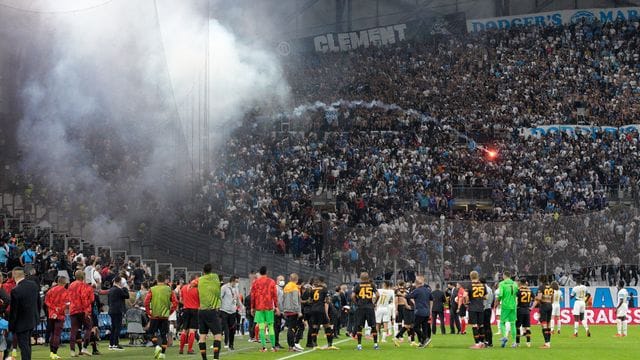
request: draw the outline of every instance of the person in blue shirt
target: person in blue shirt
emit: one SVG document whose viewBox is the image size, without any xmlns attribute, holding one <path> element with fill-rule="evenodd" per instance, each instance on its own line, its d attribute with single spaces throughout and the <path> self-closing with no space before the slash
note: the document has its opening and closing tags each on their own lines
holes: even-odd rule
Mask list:
<svg viewBox="0 0 640 360">
<path fill-rule="evenodd" d="M 7 244 L 6 244 L 4 240 L 0 241 L 0 267 L 2 271 L 2 272 L 6 272 L 6 268 L 9 257 L 9 248 Z"/>
<path fill-rule="evenodd" d="M 431 289 L 425 282 L 424 276 L 417 276 L 415 282 L 415 289 L 407 296 L 407 300 L 412 299 L 414 300 L 415 315 L 414 330 L 418 338 L 420 343 L 419 347 L 427 347 L 431 341 L 431 328 L 429 322 L 433 300 Z"/>
<path fill-rule="evenodd" d="M 28 264 L 33 264 L 35 261 L 37 255 L 35 250 L 37 245 L 34 243 L 32 243 L 30 248 L 27 249 L 21 254 L 20 259 L 20 263 L 22 267 L 23 267 Z"/>
</svg>

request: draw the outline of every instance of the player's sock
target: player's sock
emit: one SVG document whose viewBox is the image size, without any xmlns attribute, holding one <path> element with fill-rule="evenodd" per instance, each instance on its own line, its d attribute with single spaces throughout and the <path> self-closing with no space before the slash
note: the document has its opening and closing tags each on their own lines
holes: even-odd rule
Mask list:
<svg viewBox="0 0 640 360">
<path fill-rule="evenodd" d="M 317 345 L 317 339 L 319 331 L 319 328 L 314 326 L 314 327 L 311 328 L 312 335 L 311 336 L 312 342 L 314 346 Z"/>
<path fill-rule="evenodd" d="M 402 327 L 396 335 L 395 337 L 398 339 L 400 339 L 404 336 L 404 332 L 405 333 L 407 329 L 404 327 Z"/>
<path fill-rule="evenodd" d="M 213 345 L 213 346 L 214 359 L 219 359 L 220 348 L 221 346 L 221 341 L 219 340 L 214 340 Z M 273 341 L 272 344 L 274 344 Z"/>
<path fill-rule="evenodd" d="M 266 347 L 266 336 L 265 329 L 266 331 L 266 326 L 261 326 L 264 324 L 260 324 L 259 331 L 259 338 L 263 348 Z M 265 323 L 264 325 L 266 325 Z"/>
<path fill-rule="evenodd" d="M 516 337 L 516 344 L 520 344 L 521 333 L 522 332 L 518 331 Z"/>
<path fill-rule="evenodd" d="M 506 328 L 506 323 L 504 321 L 500 321 L 499 326 L 500 333 L 504 335 L 502 336 L 508 336 L 507 333 L 508 335 Z"/>
<path fill-rule="evenodd" d="M 627 334 L 627 326 L 628 322 L 626 319 L 622 321 L 622 334 L 626 336 Z"/>
<path fill-rule="evenodd" d="M 551 335 L 550 328 L 546 327 L 544 329 L 544 335 L 545 343 L 550 343 L 551 337 Z"/>
<path fill-rule="evenodd" d="M 161 353 L 164 354 L 166 353 L 167 345 L 168 344 L 162 344 L 161 347 Z"/>
<path fill-rule="evenodd" d="M 560 319 L 558 319 L 557 326 L 557 331 L 560 332 L 562 323 L 562 320 Z"/>
<path fill-rule="evenodd" d="M 206 342 L 199 342 L 199 348 L 202 359 L 203 360 L 207 360 L 207 353 L 206 346 Z"/>
<path fill-rule="evenodd" d="M 188 334 L 188 351 L 191 352 L 193 351 L 193 347 L 195 340 L 195 332 L 192 332 Z M 231 335 L 230 338 L 231 339 L 230 346 L 233 346 L 233 341 L 232 343 L 233 337 L 233 335 Z"/>
<path fill-rule="evenodd" d="M 621 335 L 622 333 L 622 323 L 621 319 L 617 318 L 619 319 L 616 319 L 617 332 L 617 334 Z"/>
<path fill-rule="evenodd" d="M 325 333 L 327 341 L 328 346 L 331 347 L 333 344 L 333 329 L 331 328 L 325 328 Z"/>
<path fill-rule="evenodd" d="M 553 333 L 555 326 L 555 320 L 553 317 L 550 322 L 550 328 Z"/>
<path fill-rule="evenodd" d="M 574 333 L 577 334 L 578 332 L 579 327 L 579 323 L 580 322 L 574 321 Z"/>
<path fill-rule="evenodd" d="M 408 330 L 408 334 L 410 338 L 410 341 L 413 342 L 415 341 L 415 330 L 413 328 L 409 328 Z"/>
<path fill-rule="evenodd" d="M 361 345 L 362 339 L 362 331 L 361 329 L 357 331 L 357 337 L 358 345 Z"/>
<path fill-rule="evenodd" d="M 472 327 L 472 331 L 474 339 L 474 342 L 477 344 L 479 342 L 478 329 L 479 328 L 475 327 L 476 326 Z"/>
<path fill-rule="evenodd" d="M 461 331 L 462 333 L 466 333 L 467 322 L 465 322 L 467 321 L 463 318 L 460 319 L 461 323 Z"/>
<path fill-rule="evenodd" d="M 510 322 L 509 321 L 508 331 L 510 331 L 511 337 L 512 342 L 514 342 L 517 334 L 519 331 L 519 330 L 516 326 L 515 322 Z M 507 336 L 506 333 L 505 336 Z"/>
<path fill-rule="evenodd" d="M 269 324 L 268 326 L 270 343 L 272 348 L 275 348 L 276 344 L 275 337 L 274 324 Z"/>
<path fill-rule="evenodd" d="M 531 341 L 531 331 L 530 329 L 526 329 L 525 332 L 527 343 L 530 343 Z"/>
<path fill-rule="evenodd" d="M 586 331 L 589 332 L 589 328 L 588 323 L 586 318 L 582 320 L 582 324 Z"/>
<path fill-rule="evenodd" d="M 179 342 L 179 351 L 182 352 L 184 351 L 184 347 L 187 341 L 187 336 L 186 332 L 183 331 L 180 335 Z"/>
<path fill-rule="evenodd" d="M 373 330 L 372 331 L 372 337 L 373 335 L 374 344 L 377 344 L 378 342 L 378 335 L 377 331 Z"/>
<path fill-rule="evenodd" d="M 480 343 L 484 343 L 484 338 L 485 338 L 484 334 L 484 330 L 483 326 L 479 326 L 478 329 L 478 342 Z"/>
</svg>

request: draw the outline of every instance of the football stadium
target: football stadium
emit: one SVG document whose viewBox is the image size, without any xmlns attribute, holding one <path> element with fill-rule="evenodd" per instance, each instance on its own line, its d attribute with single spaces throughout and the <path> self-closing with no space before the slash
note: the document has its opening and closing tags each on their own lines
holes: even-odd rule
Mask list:
<svg viewBox="0 0 640 360">
<path fill-rule="evenodd" d="M 640 264 L 640 0 L 0 0 L 0 351 L 3 360 L 90 358 L 121 359 L 441 359 L 640 358 L 639 268 Z"/>
</svg>

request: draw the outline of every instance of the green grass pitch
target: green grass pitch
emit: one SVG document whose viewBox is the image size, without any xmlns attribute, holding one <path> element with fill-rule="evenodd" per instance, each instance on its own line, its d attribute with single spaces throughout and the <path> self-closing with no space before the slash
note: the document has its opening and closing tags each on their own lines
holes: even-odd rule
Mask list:
<svg viewBox="0 0 640 360">
<path fill-rule="evenodd" d="M 412 348 L 405 342 L 397 349 L 392 342 L 382 343 L 380 351 L 373 350 L 373 341 L 363 339 L 363 351 L 356 351 L 356 341 L 342 337 L 335 342 L 340 350 L 332 351 L 324 350 L 306 351 L 302 353 L 293 353 L 283 350 L 276 353 L 259 353 L 260 344 L 247 342 L 247 336 L 236 338 L 236 350 L 232 352 L 222 350 L 221 359 L 292 359 L 301 360 L 326 359 L 383 360 L 400 359 L 404 360 L 432 358 L 443 359 L 552 359 L 556 360 L 565 359 L 598 359 L 609 360 L 640 359 L 640 332 L 636 326 L 629 326 L 629 336 L 625 338 L 614 338 L 616 331 L 614 326 L 591 326 L 592 337 L 587 338 L 582 327 L 578 338 L 572 338 L 573 327 L 565 325 L 561 335 L 552 336 L 552 350 L 537 349 L 542 343 L 542 335 L 539 327 L 532 328 L 532 348 L 500 348 L 499 336 L 494 336 L 494 348 L 478 350 L 467 349 L 472 343 L 472 335 L 435 335 L 430 347 L 422 349 Z M 153 348 L 127 348 L 123 352 L 108 351 L 108 342 L 102 342 L 98 346 L 104 355 L 91 357 L 96 360 L 111 359 L 152 360 L 153 356 Z M 178 355 L 178 349 L 176 344 L 167 350 L 167 359 L 200 359 L 200 355 Z M 33 359 L 49 359 L 49 350 L 43 346 L 34 346 Z M 65 359 L 70 359 L 68 345 L 64 344 L 58 353 Z M 208 358 L 212 360 L 212 351 L 208 349 Z M 281 334 L 281 342 L 286 343 L 284 334 Z M 321 330 L 319 338 L 320 343 L 324 336 Z M 123 339 L 122 344 L 125 345 L 129 341 Z"/>
</svg>

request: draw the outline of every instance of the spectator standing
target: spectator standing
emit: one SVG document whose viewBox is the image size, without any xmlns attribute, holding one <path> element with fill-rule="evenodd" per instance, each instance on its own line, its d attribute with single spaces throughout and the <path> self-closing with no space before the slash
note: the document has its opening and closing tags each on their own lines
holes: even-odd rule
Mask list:
<svg viewBox="0 0 640 360">
<path fill-rule="evenodd" d="M 111 329 L 109 349 L 112 350 L 124 350 L 119 344 L 119 340 L 123 317 L 126 312 L 125 300 L 130 298 L 128 289 L 121 286 L 120 277 L 116 276 L 113 282 L 113 286 L 109 289 L 108 296 L 108 304 L 109 308 L 108 312 L 111 319 Z"/>
<path fill-rule="evenodd" d="M 39 319 L 39 312 L 42 307 L 39 286 L 34 282 L 25 279 L 24 268 L 15 268 L 12 272 L 17 285 L 11 292 L 10 301 L 11 305 L 9 323 L 9 330 L 16 336 L 21 355 L 21 359 L 26 360 L 31 360 L 31 344 L 32 330 L 37 326 Z"/>
</svg>

